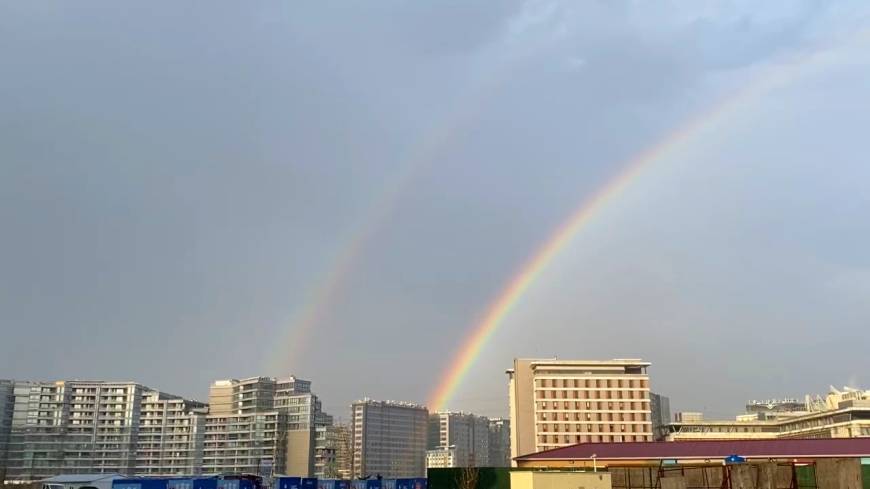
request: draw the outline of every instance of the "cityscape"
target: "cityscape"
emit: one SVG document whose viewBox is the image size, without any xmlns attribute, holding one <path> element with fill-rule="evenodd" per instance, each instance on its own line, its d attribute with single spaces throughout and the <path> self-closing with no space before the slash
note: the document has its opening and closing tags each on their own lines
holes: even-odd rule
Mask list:
<svg viewBox="0 0 870 489">
<path fill-rule="evenodd" d="M 0 489 L 870 489 L 870 2 L 858 0 L 256 0 L 0 0 Z"/>
<path fill-rule="evenodd" d="M 193 400 L 131 382 L 62 380 L 54 381 L 0 380 L 0 473 L 7 484 L 44 480 L 60 474 L 122 474 L 146 477 L 176 477 L 192 475 L 256 474 L 267 479 L 279 474 L 308 478 L 344 480 L 426 478 L 427 470 L 470 467 L 512 467 L 522 456 L 581 444 L 718 440 L 870 437 L 870 392 L 848 387 L 840 390 L 833 387 L 825 397 L 806 395 L 804 402 L 793 398 L 747 402 L 746 411 L 729 420 L 707 420 L 701 412 L 670 412 L 670 398 L 652 391 L 650 363 L 639 359 L 590 360 L 516 359 L 507 373 L 510 418 L 491 418 L 463 412 L 429 412 L 425 406 L 405 401 L 363 399 L 353 403 L 343 424 L 324 410 L 311 381 L 292 376 L 217 380 L 210 385 L 208 402 Z"/>
</svg>

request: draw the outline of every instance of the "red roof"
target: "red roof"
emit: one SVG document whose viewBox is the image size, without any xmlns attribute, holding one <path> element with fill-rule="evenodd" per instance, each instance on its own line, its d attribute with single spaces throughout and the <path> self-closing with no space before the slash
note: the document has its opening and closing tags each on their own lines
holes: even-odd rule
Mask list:
<svg viewBox="0 0 870 489">
<path fill-rule="evenodd" d="M 783 458 L 870 457 L 870 438 L 837 438 L 835 439 L 784 439 L 762 440 L 717 440 L 661 442 L 586 443 L 554 449 L 517 457 L 517 461 L 564 460 L 642 460 L 695 459 L 723 459 L 732 454 L 747 458 Z"/>
</svg>

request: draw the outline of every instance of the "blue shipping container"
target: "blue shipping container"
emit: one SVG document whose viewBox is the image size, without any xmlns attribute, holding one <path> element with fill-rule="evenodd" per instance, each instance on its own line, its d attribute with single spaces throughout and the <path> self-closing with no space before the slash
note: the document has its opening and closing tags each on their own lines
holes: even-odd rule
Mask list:
<svg viewBox="0 0 870 489">
<path fill-rule="evenodd" d="M 167 489 L 167 479 L 131 478 L 133 479 L 117 479 L 112 482 L 112 489 Z"/>
<path fill-rule="evenodd" d="M 193 482 L 193 489 L 217 489 L 217 478 L 196 478 Z"/>
<path fill-rule="evenodd" d="M 276 489 L 301 489 L 301 477 L 277 477 L 277 485 Z"/>
<path fill-rule="evenodd" d="M 194 489 L 194 479 L 169 479 L 167 482 L 166 489 Z"/>
</svg>

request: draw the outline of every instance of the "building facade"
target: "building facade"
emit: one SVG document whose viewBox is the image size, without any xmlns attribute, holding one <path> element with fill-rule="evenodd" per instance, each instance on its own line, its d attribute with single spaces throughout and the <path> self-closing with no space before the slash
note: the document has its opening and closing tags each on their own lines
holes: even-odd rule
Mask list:
<svg viewBox="0 0 870 489">
<path fill-rule="evenodd" d="M 428 468 L 463 467 L 489 467 L 489 418 L 472 414 L 457 412 L 441 412 L 430 415 L 429 420 L 428 449 L 436 451 L 433 461 L 438 466 L 426 464 Z M 442 450 L 452 446 L 452 453 L 449 459 L 452 465 L 444 465 L 449 458 L 442 456 Z"/>
<path fill-rule="evenodd" d="M 140 423 L 136 443 L 136 475 L 161 476 L 181 474 L 200 474 L 202 469 L 205 421 L 208 408 L 207 404 L 152 390 L 147 390 L 142 393 Z"/>
<path fill-rule="evenodd" d="M 650 383 L 647 371 L 649 363 L 634 359 L 621 359 L 605 361 L 528 359 L 515 359 L 513 368 L 508 370 L 511 423 L 511 452 L 513 457 L 578 443 L 599 442 L 648 441 L 653 440 L 650 404 Z"/>
<path fill-rule="evenodd" d="M 204 404 L 155 391 L 133 382 L 74 381 L 41 382 L 17 381 L 11 384 L 13 394 L 11 423 L 7 447 L 7 465 L 5 479 L 9 481 L 33 481 L 60 474 L 107 473 L 116 472 L 126 474 L 145 473 L 167 475 L 187 473 L 197 466 Z"/>
<path fill-rule="evenodd" d="M 350 479 L 352 475 L 353 444 L 352 439 L 352 430 L 350 425 L 339 424 L 334 426 L 336 448 L 335 455 L 335 471 L 337 479 Z"/>
<path fill-rule="evenodd" d="M 870 391 L 847 389 L 843 392 L 833 388 L 825 398 L 809 398 L 802 406 L 792 399 L 784 402 L 750 402 L 747 406 L 747 414 L 738 415 L 734 420 L 704 420 L 702 413 L 690 413 L 694 416 L 678 416 L 675 422 L 670 425 L 667 439 L 671 441 L 700 440 L 803 438 L 849 438 L 870 436 Z"/>
<path fill-rule="evenodd" d="M 511 434 L 510 424 L 510 420 L 502 418 L 494 418 L 489 420 L 489 458 L 488 462 L 490 467 L 509 467 L 511 463 L 510 432 Z"/>
<path fill-rule="evenodd" d="M 253 473 L 262 475 L 283 474 L 308 477 L 314 474 L 315 420 L 320 410 L 320 401 L 310 391 L 311 382 L 291 377 L 284 379 L 267 377 L 221 380 L 214 382 L 210 390 L 210 410 L 206 418 L 203 454 L 203 474 L 231 473 Z"/>
<path fill-rule="evenodd" d="M 462 466 L 457 464 L 456 455 L 456 447 L 450 446 L 446 446 L 442 447 L 437 447 L 426 451 L 426 464 L 428 469 L 435 468 L 447 468 L 460 467 Z"/>
<path fill-rule="evenodd" d="M 338 436 L 336 427 L 332 416 L 325 413 L 321 413 L 316 416 L 315 423 L 314 464 L 314 476 L 323 479 L 334 479 L 339 478 L 336 461 L 336 456 L 338 448 Z"/>
<path fill-rule="evenodd" d="M 669 431 L 669 426 L 671 422 L 670 405 L 670 401 L 668 397 L 650 392 L 650 406 L 653 434 L 653 438 L 657 441 L 661 441 L 665 439 Z"/>
<path fill-rule="evenodd" d="M 0 379 L 0 482 L 5 481 L 8 455 L 8 446 L 11 430 L 12 418 L 14 407 L 14 385 L 13 381 Z"/>
<path fill-rule="evenodd" d="M 352 477 L 380 476 L 386 478 L 424 477 L 426 473 L 426 457 L 428 412 L 425 407 L 409 403 L 390 401 L 375 401 L 366 399 L 352 404 Z"/>
</svg>

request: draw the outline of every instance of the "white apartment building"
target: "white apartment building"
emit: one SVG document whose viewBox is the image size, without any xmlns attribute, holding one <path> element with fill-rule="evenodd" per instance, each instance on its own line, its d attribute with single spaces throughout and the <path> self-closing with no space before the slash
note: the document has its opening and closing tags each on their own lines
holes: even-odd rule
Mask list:
<svg viewBox="0 0 870 489">
<path fill-rule="evenodd" d="M 14 407 L 14 385 L 13 381 L 0 379 L 0 482 L 5 481 L 7 463 L 9 438 L 11 430 L 12 418 Z"/>
<path fill-rule="evenodd" d="M 192 430 L 202 415 L 203 404 L 160 393 L 133 382 L 74 381 L 41 382 L 15 381 L 13 389 L 14 396 L 7 454 L 6 481 L 33 481 L 59 474 L 112 473 L 137 474 L 141 464 L 148 473 L 167 474 L 187 473 L 196 461 L 196 433 Z M 173 399 L 173 409 L 163 410 L 166 415 L 156 416 L 154 403 L 146 403 L 147 420 L 142 419 L 144 399 Z M 139 453 L 139 441 L 149 440 L 148 448 Z"/>
<path fill-rule="evenodd" d="M 431 468 L 440 467 L 489 467 L 489 419 L 485 417 L 467 413 L 457 412 L 439 412 L 429 416 L 429 451 L 435 451 L 430 458 L 427 452 L 427 467 Z M 437 449 L 444 449 L 452 447 L 448 456 Z M 429 465 L 429 458 L 437 465 Z M 453 465 L 444 465 L 448 463 Z"/>
<path fill-rule="evenodd" d="M 528 359 L 515 359 L 513 368 L 508 370 L 511 423 L 511 452 L 513 457 L 578 443 L 596 442 L 651 441 L 653 437 L 650 406 L 650 384 L 647 370 L 651 363 L 635 359 L 621 359 L 602 361 L 584 360 Z"/>
<path fill-rule="evenodd" d="M 149 390 L 142 393 L 140 423 L 136 446 L 136 474 L 146 476 L 164 476 L 182 474 L 200 475 L 202 468 L 205 421 L 208 408 L 206 404 L 186 399 L 157 391 Z"/>
<path fill-rule="evenodd" d="M 446 468 L 461 467 L 457 464 L 456 457 L 456 448 L 452 446 L 445 446 L 427 450 L 426 455 L 426 460 L 427 468 Z"/>
<path fill-rule="evenodd" d="M 352 406 L 352 478 L 365 477 L 365 476 L 389 478 L 422 477 L 426 474 L 426 457 L 428 412 L 425 407 L 410 403 L 390 401 L 375 401 L 367 399 L 355 402 Z"/>
<path fill-rule="evenodd" d="M 257 473 L 262 475 L 281 474 L 309 477 L 314 473 L 315 418 L 320 411 L 320 401 L 310 391 L 311 382 L 290 376 L 284 380 L 267 377 L 221 380 L 214 382 L 210 390 L 210 411 L 206 418 L 203 457 L 203 473 L 210 474 L 229 472 Z"/>
</svg>

